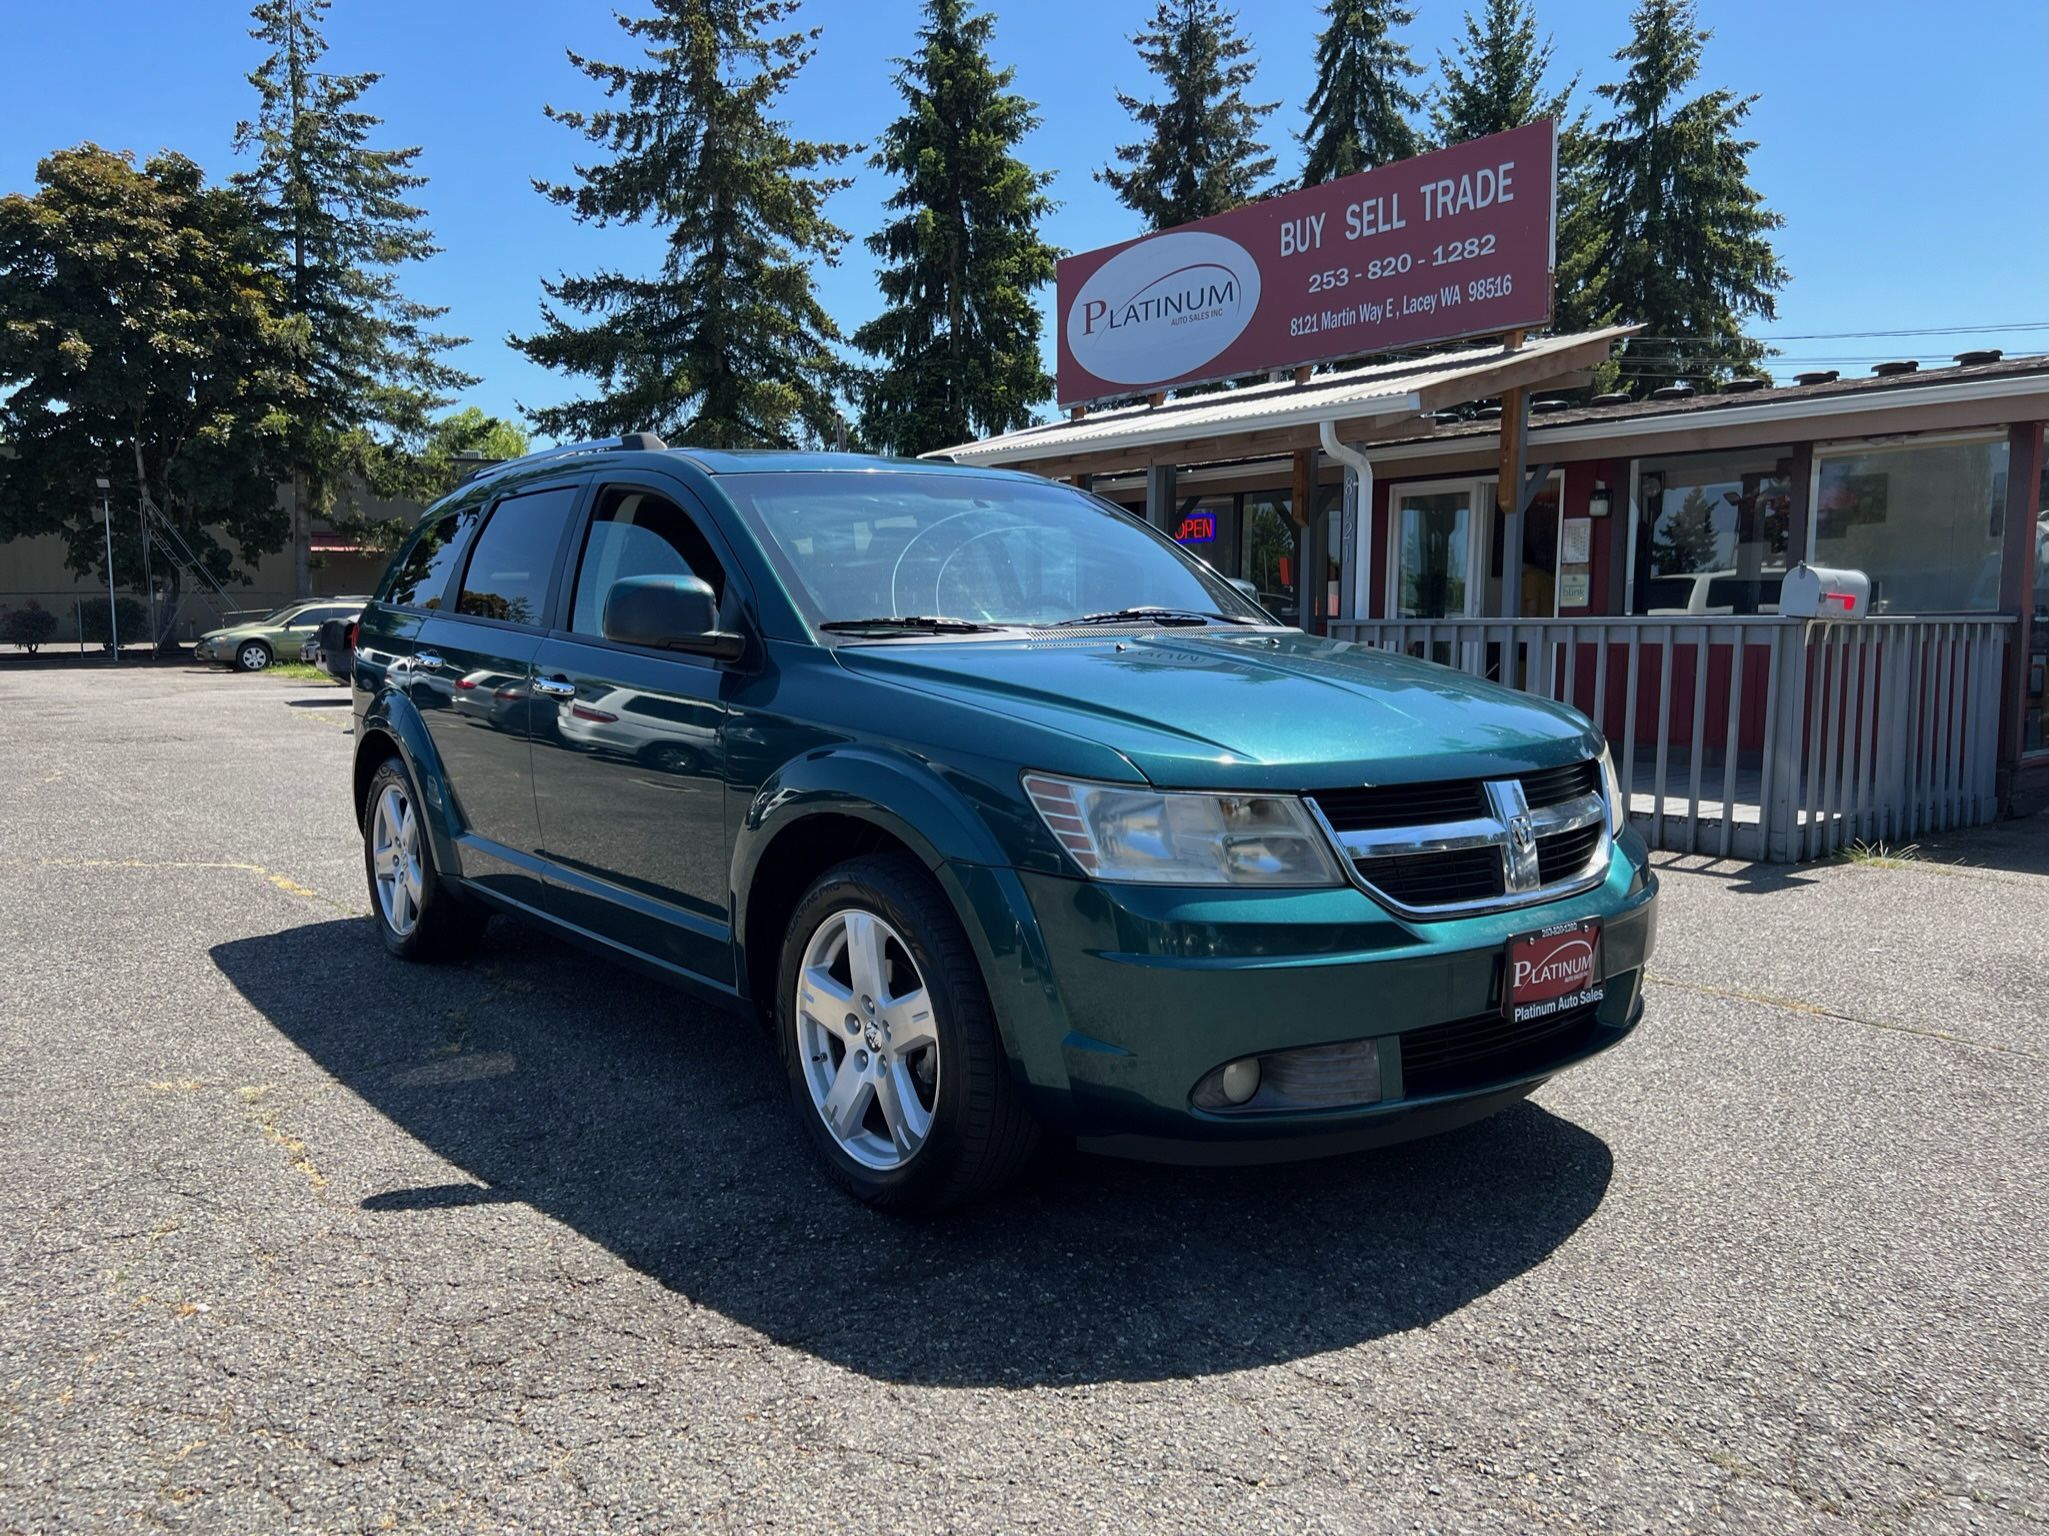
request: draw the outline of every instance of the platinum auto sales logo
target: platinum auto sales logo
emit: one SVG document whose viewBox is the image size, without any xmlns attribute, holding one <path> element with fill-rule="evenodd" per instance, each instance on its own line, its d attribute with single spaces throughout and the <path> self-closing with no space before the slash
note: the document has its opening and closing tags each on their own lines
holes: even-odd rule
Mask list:
<svg viewBox="0 0 2049 1536">
<path fill-rule="evenodd" d="M 1085 281 L 1066 315 L 1066 340 L 1074 361 L 1098 378 L 1115 384 L 1141 385 L 1183 377 L 1217 357 L 1243 333 L 1257 309 L 1260 293 L 1259 269 L 1251 254 L 1233 239 L 1207 232 L 1180 230 L 1142 241 L 1116 254 Z"/>
<path fill-rule="evenodd" d="M 1537 955 L 1516 958 L 1513 985 L 1518 994 L 1534 988 L 1547 995 L 1583 988 L 1592 978 L 1594 955 L 1592 941 L 1583 936 L 1565 937 Z"/>
</svg>

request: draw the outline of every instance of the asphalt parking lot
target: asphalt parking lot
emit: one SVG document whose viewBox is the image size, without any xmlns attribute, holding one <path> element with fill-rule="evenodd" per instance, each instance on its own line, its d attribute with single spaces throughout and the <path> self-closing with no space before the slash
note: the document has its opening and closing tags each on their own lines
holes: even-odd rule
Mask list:
<svg viewBox="0 0 2049 1536">
<path fill-rule="evenodd" d="M 987 1530 L 2020 1531 L 2049 1529 L 2049 836 L 2042 818 L 1958 839 L 1907 864 L 1670 867 L 1647 1025 L 1625 1046 L 1495 1120 L 1436 1141 L 1329 1163 L 1219 1174 L 1068 1158 L 998 1203 L 938 1225 L 897 1224 L 830 1194 L 804 1161 L 767 1045 L 749 1029 L 522 926 L 501 922 L 468 968 L 427 971 L 387 960 L 371 930 L 348 795 L 348 709 L 340 689 L 172 667 L 105 671 L 0 667 L 0 1530 L 349 1531 Z"/>
</svg>

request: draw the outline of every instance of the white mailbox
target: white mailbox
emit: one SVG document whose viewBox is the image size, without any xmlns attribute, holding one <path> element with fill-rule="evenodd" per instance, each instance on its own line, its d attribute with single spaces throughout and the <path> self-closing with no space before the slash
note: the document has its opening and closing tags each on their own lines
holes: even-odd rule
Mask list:
<svg viewBox="0 0 2049 1536">
<path fill-rule="evenodd" d="M 1787 572 L 1783 580 L 1779 609 L 1782 615 L 1807 618 L 1852 619 L 1866 617 L 1869 611 L 1871 586 L 1869 576 L 1860 571 L 1816 566 L 1801 562 Z"/>
</svg>

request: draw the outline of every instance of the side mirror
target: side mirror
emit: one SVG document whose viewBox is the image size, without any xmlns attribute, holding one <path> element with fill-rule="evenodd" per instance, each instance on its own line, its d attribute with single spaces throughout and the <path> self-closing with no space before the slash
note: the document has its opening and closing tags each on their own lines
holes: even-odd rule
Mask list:
<svg viewBox="0 0 2049 1536">
<path fill-rule="evenodd" d="M 1260 599 L 1256 584 L 1251 579 L 1241 578 L 1229 578 L 1229 584 L 1243 595 L 1257 603 Z"/>
<path fill-rule="evenodd" d="M 614 642 L 693 653 L 727 661 L 738 659 L 745 649 L 744 635 L 718 629 L 717 601 L 709 585 L 692 575 L 656 575 L 622 579 L 613 584 L 606 595 L 602 617 L 603 637 Z"/>
</svg>

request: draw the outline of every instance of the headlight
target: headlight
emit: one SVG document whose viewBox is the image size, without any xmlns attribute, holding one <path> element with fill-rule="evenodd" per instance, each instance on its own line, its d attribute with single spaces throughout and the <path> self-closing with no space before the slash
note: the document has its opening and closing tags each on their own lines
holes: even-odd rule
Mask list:
<svg viewBox="0 0 2049 1536">
<path fill-rule="evenodd" d="M 1603 795 L 1608 807 L 1608 829 L 1611 837 L 1619 836 L 1627 827 L 1629 814 L 1628 806 L 1613 759 L 1611 748 L 1604 744 L 1600 756 Z"/>
<path fill-rule="evenodd" d="M 1086 874 L 1101 880 L 1215 886 L 1321 887 L 1344 883 L 1326 842 L 1299 801 L 1289 797 L 1168 792 L 1026 774 L 1023 785 L 1048 828 Z"/>
</svg>

